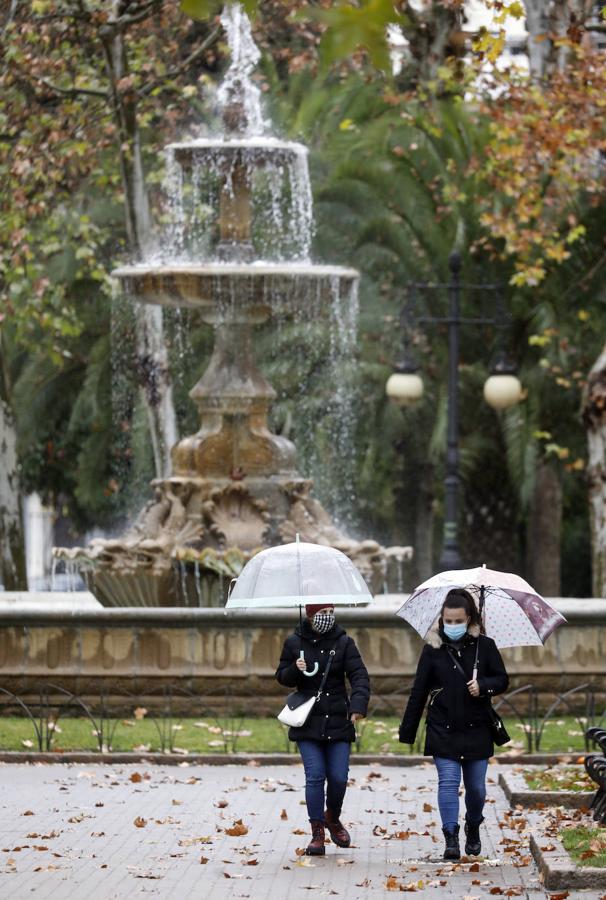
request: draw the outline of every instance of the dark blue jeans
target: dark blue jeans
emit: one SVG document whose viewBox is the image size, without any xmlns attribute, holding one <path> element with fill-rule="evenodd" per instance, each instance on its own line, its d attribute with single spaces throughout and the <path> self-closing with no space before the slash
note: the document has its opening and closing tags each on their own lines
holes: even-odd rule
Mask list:
<svg viewBox="0 0 606 900">
<path fill-rule="evenodd" d="M 326 805 L 336 819 L 340 815 L 347 784 L 351 744 L 347 741 L 332 741 L 300 740 L 298 744 L 305 771 L 305 795 L 309 819 L 324 821 L 325 794 L 324 789 L 326 781 Z"/>
<path fill-rule="evenodd" d="M 462 772 L 465 789 L 465 801 L 467 818 L 471 823 L 478 824 L 483 820 L 483 808 L 486 796 L 486 790 L 485 783 L 488 759 L 460 761 L 451 759 L 438 757 L 434 757 L 439 779 L 438 794 L 438 804 L 443 827 L 451 830 L 458 824 L 459 808 L 459 788 Z"/>
</svg>

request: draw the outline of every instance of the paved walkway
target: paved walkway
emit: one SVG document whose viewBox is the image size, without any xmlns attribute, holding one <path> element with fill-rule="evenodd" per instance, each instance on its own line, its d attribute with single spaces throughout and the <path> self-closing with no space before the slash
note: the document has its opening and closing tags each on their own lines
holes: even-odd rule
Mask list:
<svg viewBox="0 0 606 900">
<path fill-rule="evenodd" d="M 435 797 L 435 776 L 432 764 L 408 768 L 352 766 L 344 820 L 350 826 L 355 846 L 343 851 L 330 844 L 321 860 L 296 855 L 308 843 L 302 766 L 266 767 L 262 766 L 28 765 L 0 765 L 0 897 L 4 900 L 23 900 L 28 897 L 79 900 L 112 900 L 148 896 L 159 898 L 251 898 L 255 900 L 339 896 L 351 900 L 370 900 L 410 890 L 436 899 L 445 896 L 472 899 L 494 896 L 520 896 L 535 900 L 549 896 L 541 888 L 536 867 L 529 856 L 523 816 L 511 814 L 496 780 L 497 766 L 489 767 L 489 797 L 483 841 L 486 856 L 481 862 L 443 863 L 442 842 Z M 570 892 L 569 898 L 598 898 L 595 892 Z"/>
</svg>

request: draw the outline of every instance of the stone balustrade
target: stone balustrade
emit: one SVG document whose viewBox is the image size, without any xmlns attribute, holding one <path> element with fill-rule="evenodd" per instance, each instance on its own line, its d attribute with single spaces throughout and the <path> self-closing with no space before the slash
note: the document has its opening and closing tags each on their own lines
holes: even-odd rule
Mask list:
<svg viewBox="0 0 606 900">
<path fill-rule="evenodd" d="M 228 688 L 231 694 L 256 698 L 264 705 L 284 690 L 272 679 L 284 640 L 298 620 L 297 610 L 226 611 L 212 608 L 188 609 L 102 608 L 87 594 L 0 594 L 0 687 L 22 695 L 34 692 L 42 681 L 50 681 L 82 696 L 135 694 L 143 696 L 157 694 L 167 685 L 218 698 Z M 514 688 L 531 682 L 542 692 L 561 692 L 589 681 L 600 697 L 606 690 L 606 600 L 559 598 L 551 601 L 566 617 L 569 624 L 557 630 L 544 647 L 526 647 L 502 651 Z M 405 595 L 380 597 L 373 607 L 338 609 L 338 620 L 357 642 L 370 673 L 375 693 L 386 695 L 403 692 L 413 676 L 422 640 L 395 612 Z"/>
</svg>

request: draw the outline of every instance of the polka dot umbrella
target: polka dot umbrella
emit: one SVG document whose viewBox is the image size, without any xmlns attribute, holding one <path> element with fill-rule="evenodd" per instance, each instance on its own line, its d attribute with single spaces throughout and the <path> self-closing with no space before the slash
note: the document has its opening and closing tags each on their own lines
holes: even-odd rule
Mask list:
<svg viewBox="0 0 606 900">
<path fill-rule="evenodd" d="M 544 598 L 535 591 L 525 580 L 513 573 L 506 573 L 490 569 L 485 566 L 469 569 L 448 571 L 436 574 L 416 588 L 396 614 L 404 619 L 424 638 L 437 620 L 446 596 L 451 589 L 466 589 L 473 597 L 481 614 L 485 632 L 500 647 L 543 645 L 556 628 L 566 623 L 566 619 Z"/>
</svg>

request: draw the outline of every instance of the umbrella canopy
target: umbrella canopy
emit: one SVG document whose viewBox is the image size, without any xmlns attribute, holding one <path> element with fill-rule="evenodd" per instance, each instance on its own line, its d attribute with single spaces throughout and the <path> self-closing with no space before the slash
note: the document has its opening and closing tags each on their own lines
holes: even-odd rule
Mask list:
<svg viewBox="0 0 606 900">
<path fill-rule="evenodd" d="M 226 608 L 300 607 L 308 603 L 334 605 L 366 604 L 373 599 L 362 576 L 348 557 L 338 550 L 331 547 L 298 541 L 266 549 L 255 555 L 245 566 L 237 579 L 226 604 Z"/>
<path fill-rule="evenodd" d="M 473 596 L 481 612 L 486 634 L 495 640 L 498 647 L 504 647 L 542 645 L 557 627 L 565 623 L 566 619 L 522 578 L 512 573 L 500 572 L 483 566 L 470 569 L 447 571 L 435 575 L 416 588 L 396 614 L 403 618 L 424 638 L 437 620 L 447 594 L 452 589 L 463 588 Z"/>
</svg>

